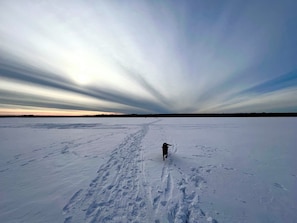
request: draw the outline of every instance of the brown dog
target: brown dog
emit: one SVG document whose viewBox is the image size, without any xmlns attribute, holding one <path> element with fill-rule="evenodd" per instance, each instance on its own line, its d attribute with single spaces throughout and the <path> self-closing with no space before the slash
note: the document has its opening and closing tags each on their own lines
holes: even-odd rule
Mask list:
<svg viewBox="0 0 297 223">
<path fill-rule="evenodd" d="M 162 148 L 163 150 L 163 159 L 164 161 L 166 157 L 167 159 L 168 155 L 168 146 L 172 146 L 170 144 L 164 143 L 163 144 Z"/>
</svg>

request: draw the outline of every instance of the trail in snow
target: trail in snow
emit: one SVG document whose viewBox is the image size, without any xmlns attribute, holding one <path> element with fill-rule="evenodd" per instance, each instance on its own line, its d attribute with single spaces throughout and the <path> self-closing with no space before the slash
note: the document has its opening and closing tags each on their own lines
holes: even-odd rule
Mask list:
<svg viewBox="0 0 297 223">
<path fill-rule="evenodd" d="M 153 199 L 153 208 L 155 212 L 155 223 L 166 222 L 173 222 L 177 223 L 188 222 L 217 222 L 216 220 L 209 216 L 200 208 L 199 203 L 199 192 L 203 187 L 206 182 L 203 177 L 199 173 L 199 168 L 193 167 L 190 169 L 190 173 L 184 170 L 174 163 L 174 159 L 173 157 L 177 151 L 177 147 L 174 147 L 171 151 L 169 158 L 165 161 L 162 169 L 161 178 L 161 184 L 157 186 L 157 188 L 152 187 L 152 190 L 156 190 L 157 194 Z M 153 191 L 151 194 L 155 194 Z"/>
<path fill-rule="evenodd" d="M 139 131 L 128 136 L 112 153 L 108 161 L 99 168 L 98 172 L 98 176 L 90 183 L 89 187 L 86 191 L 80 190 L 75 193 L 63 210 L 66 214 L 65 222 L 106 222 L 110 221 L 121 222 L 124 216 L 129 221 L 147 218 L 148 199 L 146 196 L 144 177 L 142 175 L 143 170 L 142 165 L 142 151 L 139 146 L 148 129 L 148 125 L 144 125 Z"/>
<path fill-rule="evenodd" d="M 68 202 L 63 209 L 65 216 L 65 223 L 87 222 L 91 223 L 98 222 L 153 222 L 157 223 L 164 222 L 217 222 L 206 214 L 199 208 L 199 196 L 198 192 L 205 181 L 199 174 L 199 168 L 192 167 L 190 173 L 187 173 L 175 165 L 170 157 L 163 164 L 159 185 L 153 185 L 146 179 L 143 152 L 141 144 L 149 129 L 149 124 L 143 124 L 140 130 L 127 136 L 123 141 L 111 154 L 107 162 L 102 165 L 97 172 L 97 177 L 94 178 L 87 189 L 82 188 L 77 191 Z M 177 152 L 177 148 L 175 146 L 172 151 L 173 154 Z"/>
</svg>

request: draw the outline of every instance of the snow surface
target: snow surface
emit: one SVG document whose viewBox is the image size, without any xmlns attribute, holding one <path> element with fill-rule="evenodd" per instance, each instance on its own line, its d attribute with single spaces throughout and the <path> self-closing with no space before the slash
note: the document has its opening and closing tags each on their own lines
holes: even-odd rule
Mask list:
<svg viewBox="0 0 297 223">
<path fill-rule="evenodd" d="M 47 222 L 151 222 L 155 223 L 172 222 L 288 222 L 297 222 L 297 136 L 297 118 L 291 118 L 1 118 L 0 123 L 0 222 L 28 222 L 32 223 Z M 163 142 L 171 143 L 168 160 L 163 161 L 161 149 Z"/>
</svg>

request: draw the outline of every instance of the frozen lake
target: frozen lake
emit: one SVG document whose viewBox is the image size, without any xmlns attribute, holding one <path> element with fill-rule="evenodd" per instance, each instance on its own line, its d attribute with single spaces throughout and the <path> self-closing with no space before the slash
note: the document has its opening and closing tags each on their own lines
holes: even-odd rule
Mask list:
<svg viewBox="0 0 297 223">
<path fill-rule="evenodd" d="M 0 222 L 37 222 L 152 222 L 156 223 L 171 222 L 251 222 L 255 223 L 270 222 L 297 222 L 297 118 L 0 118 Z M 170 143 L 168 160 L 163 161 L 161 149 L 163 142 Z"/>
</svg>

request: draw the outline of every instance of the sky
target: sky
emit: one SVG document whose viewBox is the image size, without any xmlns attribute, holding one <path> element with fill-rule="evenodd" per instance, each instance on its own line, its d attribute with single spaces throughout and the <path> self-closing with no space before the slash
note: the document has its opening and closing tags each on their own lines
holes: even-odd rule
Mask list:
<svg viewBox="0 0 297 223">
<path fill-rule="evenodd" d="M 77 115 L 108 114 L 112 113 L 137 114 L 166 113 L 227 113 L 250 112 L 297 112 L 297 1 L 293 0 L 230 0 L 190 0 L 186 1 L 172 0 L 43 0 L 0 0 L 0 115 L 16 114 Z"/>
</svg>

